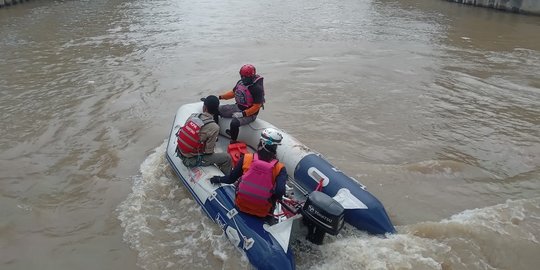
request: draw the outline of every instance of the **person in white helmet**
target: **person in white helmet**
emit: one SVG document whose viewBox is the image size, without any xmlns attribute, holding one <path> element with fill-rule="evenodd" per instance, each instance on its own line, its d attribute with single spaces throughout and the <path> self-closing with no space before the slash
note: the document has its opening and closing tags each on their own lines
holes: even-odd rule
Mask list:
<svg viewBox="0 0 540 270">
<path fill-rule="evenodd" d="M 266 217 L 272 210 L 276 201 L 282 198 L 286 190 L 285 185 L 288 177 L 286 169 L 283 163 L 279 162 L 276 157 L 277 146 L 281 144 L 283 137 L 278 131 L 272 128 L 267 128 L 262 132 L 256 153 L 245 154 L 239 161 L 229 175 L 211 177 L 210 182 L 214 184 L 224 183 L 231 184 L 238 181 L 235 200 L 235 204 L 240 211 L 260 217 Z"/>
</svg>

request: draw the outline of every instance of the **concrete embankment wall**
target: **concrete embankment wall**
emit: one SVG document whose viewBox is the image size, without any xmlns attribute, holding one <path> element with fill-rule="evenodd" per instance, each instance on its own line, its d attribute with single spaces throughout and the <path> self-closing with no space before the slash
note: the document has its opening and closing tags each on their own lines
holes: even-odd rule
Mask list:
<svg viewBox="0 0 540 270">
<path fill-rule="evenodd" d="M 446 0 L 448 1 L 466 4 L 492 8 L 513 12 L 540 15 L 540 0 Z"/>
<path fill-rule="evenodd" d="M 0 8 L 13 5 L 20 3 L 22 3 L 30 0 L 0 0 Z"/>
</svg>

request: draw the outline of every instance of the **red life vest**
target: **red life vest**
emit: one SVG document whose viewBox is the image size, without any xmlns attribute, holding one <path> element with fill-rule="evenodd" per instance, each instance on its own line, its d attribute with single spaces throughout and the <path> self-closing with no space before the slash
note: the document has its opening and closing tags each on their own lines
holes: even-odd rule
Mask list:
<svg viewBox="0 0 540 270">
<path fill-rule="evenodd" d="M 229 144 L 227 151 L 229 154 L 232 160 L 232 167 L 234 168 L 239 160 L 240 160 L 241 156 L 245 154 L 247 154 L 250 152 L 247 150 L 247 146 L 245 143 L 241 142 L 235 142 L 237 143 L 233 143 Z"/>
<path fill-rule="evenodd" d="M 211 119 L 204 121 L 200 118 L 200 114 L 192 114 L 188 119 L 183 127 L 176 133 L 177 139 L 177 149 L 182 153 L 198 154 L 202 152 L 206 144 L 200 140 L 200 131 L 203 126 L 214 121 Z"/>
<path fill-rule="evenodd" d="M 261 217 L 267 216 L 273 205 L 273 203 L 271 199 L 273 194 L 277 176 L 284 165 L 275 159 L 269 162 L 258 159 L 258 154 L 244 154 L 243 173 L 236 194 L 235 203 L 239 210 L 246 213 Z"/>
<path fill-rule="evenodd" d="M 253 97 L 250 91 L 249 92 L 249 87 L 253 85 L 259 80 L 263 78 L 262 76 L 256 75 L 255 79 L 254 79 L 252 84 L 245 86 L 240 79 L 234 89 L 235 99 L 235 100 L 237 104 L 247 108 L 251 107 L 253 104 Z M 263 94 L 262 92 L 263 98 L 263 104 L 264 102 L 264 87 L 262 88 Z"/>
</svg>

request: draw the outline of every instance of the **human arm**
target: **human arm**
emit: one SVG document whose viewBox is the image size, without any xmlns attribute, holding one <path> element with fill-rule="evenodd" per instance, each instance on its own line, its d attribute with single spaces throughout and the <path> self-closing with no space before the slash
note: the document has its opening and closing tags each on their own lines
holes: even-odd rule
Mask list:
<svg viewBox="0 0 540 270">
<path fill-rule="evenodd" d="M 280 171 L 276 177 L 276 182 L 273 195 L 274 199 L 279 200 L 285 195 L 286 191 L 286 182 L 288 178 L 288 175 L 285 167 L 282 167 Z"/>
<path fill-rule="evenodd" d="M 231 99 L 235 97 L 234 91 L 232 90 L 230 90 L 225 93 L 221 95 L 220 94 L 218 98 L 221 100 L 221 99 L 226 100 L 227 100 Z"/>
<path fill-rule="evenodd" d="M 243 116 L 250 116 L 255 114 L 258 113 L 258 112 L 262 106 L 262 104 L 258 103 L 256 104 L 254 104 L 250 107 L 243 111 L 242 112 Z"/>
<path fill-rule="evenodd" d="M 243 164 L 243 156 L 242 156 L 237 163 L 229 175 L 221 176 L 214 176 L 213 179 L 212 183 L 220 183 L 231 184 L 237 181 L 243 174 L 242 166 Z"/>
<path fill-rule="evenodd" d="M 215 123 L 209 123 L 203 127 L 200 134 L 201 138 L 201 140 L 205 142 L 205 147 L 202 152 L 204 153 L 202 154 L 212 154 L 216 151 L 214 150 L 218 135 L 219 135 L 219 126 Z"/>
</svg>

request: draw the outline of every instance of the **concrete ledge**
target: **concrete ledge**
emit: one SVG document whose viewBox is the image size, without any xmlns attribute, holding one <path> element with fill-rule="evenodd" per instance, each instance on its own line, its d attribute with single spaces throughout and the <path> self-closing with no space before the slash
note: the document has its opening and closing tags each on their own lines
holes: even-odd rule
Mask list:
<svg viewBox="0 0 540 270">
<path fill-rule="evenodd" d="M 3 7 L 15 5 L 19 3 L 22 3 L 26 1 L 30 1 L 28 0 L 0 0 L 0 8 Z"/>
<path fill-rule="evenodd" d="M 447 0 L 447 1 L 466 4 L 497 9 L 512 12 L 530 14 L 540 15 L 540 0 Z"/>
<path fill-rule="evenodd" d="M 0 6 L 4 7 L 6 6 L 10 6 L 15 4 L 14 1 L 15 0 L 0 0 Z"/>
</svg>

